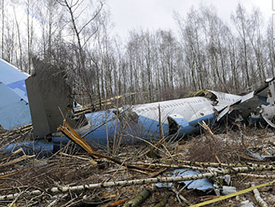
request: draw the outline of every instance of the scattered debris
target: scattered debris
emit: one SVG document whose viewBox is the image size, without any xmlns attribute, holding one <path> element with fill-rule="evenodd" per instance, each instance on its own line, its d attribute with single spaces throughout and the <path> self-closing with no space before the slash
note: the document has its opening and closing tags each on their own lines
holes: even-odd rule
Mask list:
<svg viewBox="0 0 275 207">
<path fill-rule="evenodd" d="M 204 178 L 203 179 L 191 180 L 184 181 L 178 183 L 184 183 L 184 188 L 191 189 L 195 189 L 206 192 L 206 191 L 213 190 L 213 186 L 211 182 L 208 179 Z M 188 169 L 177 169 L 173 171 L 173 173 L 172 177 L 179 177 L 197 175 L 201 172 Z M 161 183 L 157 183 L 156 186 L 160 188 L 162 187 L 166 187 L 170 188 L 174 187 L 173 184 L 174 183 L 167 183 L 163 184 Z"/>
<path fill-rule="evenodd" d="M 244 200 L 246 201 L 243 201 L 237 206 L 242 207 L 254 207 L 254 204 L 248 200 Z"/>
<path fill-rule="evenodd" d="M 193 156 L 189 157 L 190 150 L 177 152 L 174 143 L 162 142 L 170 152 L 171 156 L 159 150 L 161 158 L 150 158 L 145 154 L 141 157 L 137 156 L 151 148 L 151 145 L 127 146 L 120 149 L 121 154 L 117 154 L 116 159 L 121 160 L 121 165 L 105 158 L 92 158 L 87 155 L 73 155 L 66 148 L 49 158 L 38 160 L 33 158 L 21 160 L 1 167 L 0 172 L 0 179 L 5 181 L 0 184 L 0 200 L 7 204 L 30 201 L 34 201 L 52 206 L 58 206 L 63 205 L 70 201 L 72 203 L 85 203 L 112 206 L 118 202 L 122 205 L 139 194 L 140 186 L 153 189 L 152 194 L 143 204 L 149 206 L 164 205 L 168 206 L 190 205 L 196 205 L 207 202 L 218 203 L 220 207 L 229 202 L 234 206 L 241 205 L 242 201 L 249 200 L 251 206 L 253 199 L 248 192 L 253 190 L 249 185 L 252 180 L 257 187 L 266 188 L 262 197 L 267 204 L 271 205 L 273 201 L 268 192 L 273 193 L 272 183 L 275 177 L 272 173 L 274 169 L 272 163 L 247 160 L 242 157 L 234 157 L 228 142 L 234 140 L 237 132 L 230 132 L 226 135 L 227 150 L 231 151 L 231 155 L 224 151 L 219 135 L 215 135 L 222 154 L 217 150 L 212 153 L 219 156 L 221 163 L 216 162 L 215 156 L 211 157 L 208 152 L 204 150 L 206 162 L 201 162 L 199 154 L 197 157 L 198 161 L 195 161 Z M 207 144 L 207 139 L 203 136 L 182 143 L 186 149 L 191 148 L 196 151 L 194 143 Z M 213 187 L 216 182 L 222 186 L 221 194 L 229 194 L 217 198 L 213 191 Z M 19 149 L 12 157 L 2 156 L 3 164 L 21 157 Z M 151 183 L 173 183 L 173 188 L 154 188 Z M 205 177 L 213 193 L 201 189 L 208 189 L 203 181 L 201 187 L 198 180 Z M 241 146 L 240 136 L 239 141 L 238 155 L 245 154 L 245 150 Z M 128 165 L 139 166 L 143 170 L 129 170 Z M 265 139 L 270 140 L 271 136 L 265 136 L 260 144 L 265 143 Z M 106 152 L 97 149 L 96 154 L 105 154 Z M 231 163 L 225 161 L 227 156 L 231 156 Z M 43 197 L 47 200 L 36 200 Z M 255 139 L 250 134 L 251 140 Z M 70 194 L 76 195 L 71 198 Z M 171 195 L 171 190 L 175 193 Z M 97 165 L 92 164 L 96 161 Z M 149 176 L 158 176 L 153 178 Z"/>
</svg>

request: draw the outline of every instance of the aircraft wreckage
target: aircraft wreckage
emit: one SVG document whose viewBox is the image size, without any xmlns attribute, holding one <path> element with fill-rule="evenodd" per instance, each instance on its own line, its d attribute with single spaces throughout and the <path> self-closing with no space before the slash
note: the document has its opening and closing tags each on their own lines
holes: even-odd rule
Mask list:
<svg viewBox="0 0 275 207">
<path fill-rule="evenodd" d="M 258 119 L 265 120 L 268 124 L 273 125 L 270 120 L 275 114 L 274 104 L 275 102 L 275 83 L 274 78 L 266 80 L 264 86 L 246 95 L 242 96 L 208 90 L 198 92 L 195 97 L 130 106 L 83 114 L 76 112 L 74 107 L 70 89 L 64 78 L 65 74 L 52 65 L 41 62 L 40 60 L 34 59 L 33 61 L 35 72 L 32 76 L 21 72 L 16 68 L 4 61 L 0 59 L 0 93 L 2 101 L 0 103 L 0 123 L 2 127 L 8 130 L 27 124 L 32 123 L 33 127 L 33 132 L 36 138 L 32 141 L 11 144 L 3 148 L 2 152 L 8 153 L 21 147 L 27 153 L 41 153 L 41 155 L 46 156 L 56 152 L 63 146 L 67 144 L 70 139 L 63 136 L 62 132 L 57 130 L 63 123 L 65 118 L 67 124 L 73 128 L 73 132 L 78 134 L 91 146 L 111 144 L 132 143 L 138 143 L 143 139 L 151 141 L 158 140 L 164 137 L 168 139 L 175 139 L 198 132 L 201 128 L 201 123 L 214 124 L 219 122 L 226 117 L 234 121 Z"/>
</svg>

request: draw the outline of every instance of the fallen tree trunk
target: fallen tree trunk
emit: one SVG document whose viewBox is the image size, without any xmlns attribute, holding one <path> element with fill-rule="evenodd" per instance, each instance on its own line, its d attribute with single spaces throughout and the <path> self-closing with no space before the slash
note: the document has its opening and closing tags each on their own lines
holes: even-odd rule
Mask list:
<svg viewBox="0 0 275 207">
<path fill-rule="evenodd" d="M 259 189 L 253 189 L 253 191 L 255 199 L 260 206 L 263 207 L 268 207 L 267 203 L 262 199 L 258 190 Z M 255 187 L 255 184 L 253 183 L 250 185 L 253 187 Z"/>
<path fill-rule="evenodd" d="M 124 206 L 122 207 L 134 207 L 138 206 L 144 202 L 145 202 L 145 200 L 151 196 L 152 192 L 152 190 L 148 188 L 145 189 L 141 192 L 133 199 L 124 204 Z"/>
<path fill-rule="evenodd" d="M 248 172 L 256 171 L 271 170 L 275 170 L 275 167 L 272 165 L 262 165 L 260 166 L 232 168 L 223 170 L 216 170 L 215 172 L 213 168 L 211 173 L 204 173 L 193 175 L 180 176 L 172 177 L 162 177 L 142 179 L 131 180 L 115 181 L 106 182 L 91 184 L 87 184 L 76 186 L 53 187 L 53 188 L 46 189 L 46 192 L 51 193 L 64 193 L 70 191 L 79 191 L 87 189 L 102 188 L 112 187 L 117 186 L 121 186 L 140 185 L 152 183 L 166 183 L 184 181 L 192 180 L 196 180 L 204 178 L 209 178 L 220 175 L 233 174 Z M 14 193 L 16 194 L 12 194 L 1 196 L 0 197 L 0 201 L 3 200 L 7 200 L 14 199 L 17 195 L 18 197 L 19 193 Z M 38 190 L 33 190 L 35 191 L 26 192 L 32 195 L 38 195 L 42 193 L 42 191 Z"/>
</svg>

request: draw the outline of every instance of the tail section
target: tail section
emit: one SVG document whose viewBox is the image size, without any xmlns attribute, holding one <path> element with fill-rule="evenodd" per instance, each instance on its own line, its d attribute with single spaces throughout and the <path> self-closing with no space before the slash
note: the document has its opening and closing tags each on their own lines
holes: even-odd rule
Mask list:
<svg viewBox="0 0 275 207">
<path fill-rule="evenodd" d="M 18 69 L 0 58 L 0 118 L 0 125 L 5 129 L 11 129 L 26 125 L 31 123 L 31 119 L 29 107 L 28 103 L 28 99 L 26 90 L 25 81 L 29 76 L 28 74 L 22 72 Z"/>
</svg>

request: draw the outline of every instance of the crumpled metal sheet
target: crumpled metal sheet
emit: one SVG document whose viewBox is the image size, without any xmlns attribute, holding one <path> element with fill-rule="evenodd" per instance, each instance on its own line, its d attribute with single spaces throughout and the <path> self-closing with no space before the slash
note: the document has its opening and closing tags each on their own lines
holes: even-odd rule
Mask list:
<svg viewBox="0 0 275 207">
<path fill-rule="evenodd" d="M 202 179 L 186 181 L 182 181 L 178 183 L 184 183 L 187 187 L 187 189 L 196 189 L 202 191 L 206 191 L 212 189 L 213 189 L 213 185 L 210 181 L 209 179 L 204 178 Z M 173 177 L 179 176 L 183 176 L 201 174 L 199 173 L 201 172 L 188 169 L 177 169 L 173 171 Z M 157 183 L 156 186 L 159 187 L 171 187 L 174 185 L 171 183 Z"/>
<path fill-rule="evenodd" d="M 213 185 L 212 184 L 209 180 L 210 179 L 203 178 L 203 179 L 187 181 L 183 181 L 184 184 L 187 185 L 187 189 L 195 189 L 203 191 L 211 189 L 213 189 Z M 199 173 L 201 172 L 188 169 L 177 169 L 173 171 L 173 176 L 183 176 L 192 175 L 201 174 Z"/>
</svg>

